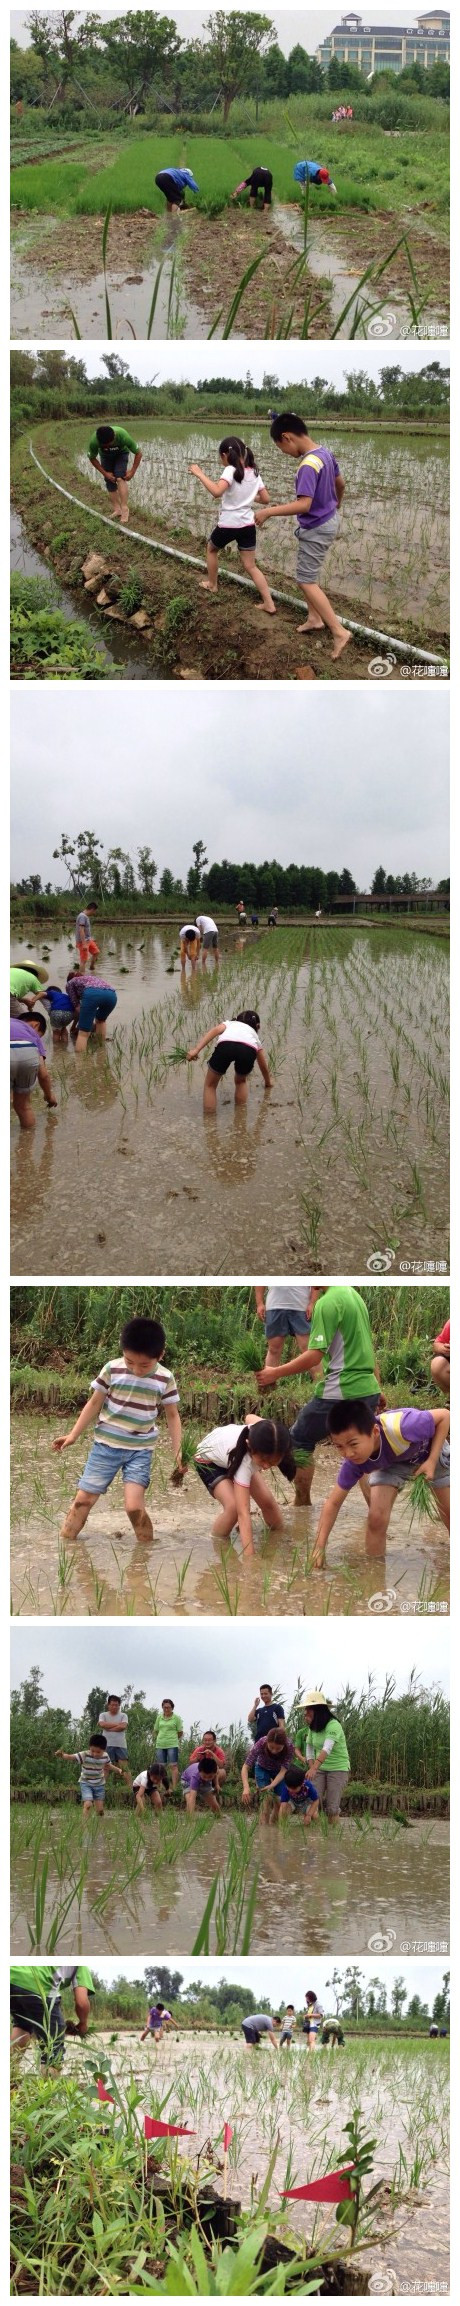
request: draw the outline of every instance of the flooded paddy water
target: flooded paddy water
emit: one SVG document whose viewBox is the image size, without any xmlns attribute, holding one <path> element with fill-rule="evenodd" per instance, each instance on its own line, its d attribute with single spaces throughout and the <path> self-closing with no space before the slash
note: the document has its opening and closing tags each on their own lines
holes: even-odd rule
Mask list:
<svg viewBox="0 0 460 2306">
<path fill-rule="evenodd" d="M 347 485 L 340 532 L 328 565 L 328 586 L 348 613 L 397 634 L 419 623 L 431 649 L 436 647 L 436 637 L 448 630 L 449 598 L 449 440 L 438 434 L 383 432 L 379 427 L 358 433 L 345 431 L 328 419 L 326 440 L 339 461 Z M 192 540 L 190 549 L 203 551 L 210 526 L 209 499 L 189 471 L 189 463 L 198 462 L 210 477 L 219 477 L 218 445 L 223 424 L 141 423 L 135 422 L 135 434 L 143 455 L 129 503 L 132 527 L 142 527 L 144 518 L 163 525 L 168 542 Z M 257 552 L 261 565 L 277 584 L 294 581 L 296 560 L 294 522 L 269 523 L 259 532 Z M 273 503 L 289 498 L 287 467 L 266 429 L 253 420 L 249 422 L 249 441 Z M 95 510 L 101 510 L 101 482 L 88 461 L 86 431 L 72 426 L 76 494 L 83 483 Z M 180 530 L 176 520 L 176 506 L 180 506 Z M 66 486 L 73 486 L 67 469 Z"/>
<path fill-rule="evenodd" d="M 332 2142 L 340 2153 L 346 2148 L 345 2125 L 359 2104 L 367 2133 L 375 2137 L 374 2168 L 365 2188 L 377 2183 L 383 2188 L 376 2216 L 376 2232 L 384 2237 L 365 2248 L 358 2261 L 374 2292 L 393 2293 L 449 2289 L 449 2045 L 438 2040 L 354 2039 L 345 2024 L 345 2049 L 332 2055 L 323 2049 L 310 2056 L 300 2035 L 289 2052 L 272 2056 L 264 2042 L 254 2057 L 230 2031 L 169 2029 L 157 2054 L 139 2039 L 140 2027 L 114 2034 L 95 2027 L 86 2052 L 70 2041 L 66 2046 L 65 2072 L 86 2084 L 98 2055 L 107 2063 L 125 2102 L 133 2084 L 140 2099 L 138 2121 L 168 2093 L 167 2119 L 193 2127 L 194 2138 L 176 2144 L 188 2162 L 201 2154 L 209 2137 L 220 2140 L 225 2119 L 231 2120 L 234 2134 L 230 2149 L 229 2194 L 240 2198 L 244 2210 L 251 2206 L 251 2186 L 263 2187 L 277 2136 L 280 2144 L 268 2194 L 268 2211 L 278 2229 L 317 2242 L 335 2215 L 305 2202 L 289 2201 L 279 2229 L 281 2187 L 321 2175 L 330 2162 Z M 26 2052 L 22 2070 L 32 2070 L 35 2052 Z M 287 1973 L 284 1992 L 293 1989 Z"/>
<path fill-rule="evenodd" d="M 15 1274 L 37 1274 L 58 1264 L 62 1274 L 118 1271 L 121 1239 L 129 1237 L 131 1273 L 298 1271 L 308 1257 L 317 1272 L 362 1272 L 373 1253 L 388 1250 L 394 1272 L 448 1256 L 448 946 L 444 940 L 394 928 L 309 926 L 246 935 L 225 931 L 221 963 L 182 981 L 177 956 L 177 932 L 134 923 L 130 932 L 100 930 L 100 970 L 117 989 L 118 1003 L 106 1044 L 78 1057 L 72 1044 L 51 1050 L 58 1109 L 50 1113 L 35 1096 L 36 1129 L 22 1136 L 12 1119 L 12 1263 Z M 253 1076 L 246 1106 L 235 1107 L 231 1080 L 219 1090 L 216 1116 L 202 1117 L 203 1058 L 188 1066 L 180 1053 L 214 1023 L 248 1006 L 257 1008 L 275 1087 L 268 1094 Z M 50 933 L 45 947 L 51 981 L 65 982 L 73 942 Z M 15 936 L 13 960 L 28 960 L 32 940 Z"/>
<path fill-rule="evenodd" d="M 238 1535 L 224 1544 L 212 1537 L 213 1506 L 191 1464 L 181 1489 L 171 1488 L 171 1454 L 163 1432 L 155 1451 L 148 1503 L 153 1525 L 153 1543 L 147 1547 L 136 1542 L 126 1514 L 120 1477 L 93 1509 L 82 1539 L 63 1547 L 58 1538 L 63 1518 L 82 1471 L 85 1457 L 84 1440 L 62 1458 L 52 1454 L 52 1439 L 69 1427 L 73 1413 L 60 1408 L 39 1413 L 17 1412 L 12 1421 L 11 1564 L 12 1611 L 17 1614 L 124 1616 L 128 1608 L 140 1617 L 173 1613 L 182 1616 L 309 1616 L 426 1611 L 429 1602 L 449 1608 L 449 1545 L 441 1524 L 411 1522 L 411 1500 L 401 1492 L 393 1509 L 384 1558 L 368 1559 L 365 1552 L 366 1509 L 360 1491 L 349 1494 L 329 1542 L 325 1570 L 314 1571 L 311 1558 L 322 1500 L 332 1485 L 337 1465 L 330 1445 L 316 1451 L 312 1507 L 296 1508 L 292 1491 L 278 1474 L 270 1482 L 282 1506 L 285 1526 L 281 1535 L 264 1530 L 259 1513 L 253 1515 L 255 1555 L 244 1560 Z M 234 1416 L 230 1382 L 225 1400 L 223 1379 L 214 1406 L 208 1402 L 200 1421 L 182 1406 L 184 1432 L 195 1441 L 219 1417 Z M 248 1384 L 246 1408 L 257 1408 L 260 1399 Z M 286 1389 L 279 1387 L 279 1412 L 287 1416 Z"/>
<path fill-rule="evenodd" d="M 11 1941 L 17 1958 L 37 1943 L 33 1933 L 37 1884 L 46 1850 L 48 1865 L 43 1897 L 40 1947 L 92 1959 L 102 1954 L 142 1956 L 148 1946 L 169 1957 L 193 1952 L 209 1894 L 218 1878 L 206 1949 L 210 1954 L 239 1951 L 239 1898 L 245 1909 L 257 1874 L 250 1942 L 251 1954 L 269 1954 L 282 1943 L 286 1955 L 358 1956 L 368 1953 L 395 1955 L 421 1950 L 423 1942 L 444 1955 L 449 1945 L 449 1824 L 444 1818 L 415 1819 L 405 1829 L 394 1819 L 364 1815 L 343 1817 L 336 1828 L 319 1825 L 305 1829 L 295 1818 L 274 1830 L 257 1818 L 248 1826 L 238 1810 L 216 1819 L 197 1812 L 193 1819 L 175 1812 L 141 1816 L 114 1810 L 88 1820 L 72 1806 L 12 1804 L 11 1887 Z"/>
</svg>

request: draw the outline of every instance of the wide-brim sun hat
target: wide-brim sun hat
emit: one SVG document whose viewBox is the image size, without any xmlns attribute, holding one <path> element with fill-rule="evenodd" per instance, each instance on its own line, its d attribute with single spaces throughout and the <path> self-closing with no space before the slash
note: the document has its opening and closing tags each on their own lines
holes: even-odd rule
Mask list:
<svg viewBox="0 0 460 2306">
<path fill-rule="evenodd" d="M 303 1707 L 319 1704 L 324 1705 L 328 1705 L 329 1701 L 324 1691 L 314 1690 L 308 1693 L 303 1697 L 302 1702 Z"/>
<path fill-rule="evenodd" d="M 47 984 L 49 977 L 49 968 L 42 965 L 34 961 L 21 961 L 12 964 L 14 967 L 35 976 L 39 981 L 43 985 Z"/>
</svg>

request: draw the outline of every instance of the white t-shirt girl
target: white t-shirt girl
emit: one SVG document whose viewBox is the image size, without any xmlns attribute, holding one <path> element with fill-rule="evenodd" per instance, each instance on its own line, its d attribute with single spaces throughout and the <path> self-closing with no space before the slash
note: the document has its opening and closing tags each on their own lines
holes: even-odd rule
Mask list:
<svg viewBox="0 0 460 2306">
<path fill-rule="evenodd" d="M 221 1466 L 224 1473 L 227 1469 L 229 1456 L 236 1446 L 244 1427 L 242 1424 L 230 1424 L 223 1427 L 214 1429 L 200 1442 L 196 1457 L 206 1463 Z M 245 1486 L 249 1486 L 254 1468 L 248 1452 L 237 1471 L 237 1481 Z"/>
<path fill-rule="evenodd" d="M 243 1044 L 257 1051 L 261 1048 L 260 1038 L 255 1030 L 237 1018 L 236 1020 L 226 1020 L 223 1030 L 218 1036 L 216 1046 L 229 1042 Z"/>
<path fill-rule="evenodd" d="M 233 466 L 228 465 L 223 471 L 222 477 L 229 484 L 220 503 L 218 525 L 225 527 L 243 527 L 249 525 L 251 517 L 251 510 L 264 485 L 262 477 L 251 468 L 247 468 L 241 481 L 236 480 Z"/>
</svg>

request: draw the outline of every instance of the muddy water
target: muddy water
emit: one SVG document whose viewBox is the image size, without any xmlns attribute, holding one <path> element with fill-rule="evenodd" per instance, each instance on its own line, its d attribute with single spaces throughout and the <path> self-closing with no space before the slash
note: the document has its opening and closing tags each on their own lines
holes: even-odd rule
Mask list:
<svg viewBox="0 0 460 2306">
<path fill-rule="evenodd" d="M 124 1615 L 128 1604 L 137 1614 L 225 1615 L 231 1608 L 241 1616 L 411 1613 L 434 1598 L 448 1609 L 449 1587 L 448 1541 L 444 1532 L 428 1524 L 410 1526 L 410 1504 L 403 1494 L 396 1499 L 384 1560 L 366 1560 L 364 1539 L 365 1511 L 362 1499 L 351 1493 L 329 1542 L 326 1570 L 317 1573 L 308 1567 L 322 1500 L 331 1487 L 336 1464 L 328 1447 L 316 1452 L 313 1502 L 309 1511 L 294 1507 L 291 1491 L 278 1475 L 274 1485 L 285 1515 L 284 1533 L 274 1536 L 263 1529 L 259 1513 L 254 1514 L 255 1557 L 243 1560 L 239 1538 L 223 1545 L 212 1538 L 213 1507 L 192 1467 L 180 1492 L 170 1487 L 171 1457 L 164 1435 L 156 1449 L 149 1504 L 155 1534 L 151 1547 L 136 1545 L 125 1511 L 121 1481 L 94 1508 L 83 1540 L 67 1547 L 66 1576 L 61 1586 L 58 1573 L 58 1536 L 66 1508 L 84 1466 L 84 1448 L 63 1460 L 52 1454 L 51 1441 L 69 1422 L 61 1409 L 48 1421 L 22 1413 L 13 1419 L 11 1539 L 12 1604 L 14 1612 L 82 1614 L 94 1612 L 97 1587 L 99 1616 Z M 249 1388 L 247 1407 L 258 1406 Z M 230 1394 L 225 1414 L 234 1414 Z"/>
<path fill-rule="evenodd" d="M 356 2046 L 348 2037 L 345 2050 L 332 2060 L 325 2051 L 310 2058 L 300 2037 L 290 2052 L 275 2060 L 263 2042 L 256 2059 L 241 2048 L 239 2040 L 223 2038 L 221 2033 L 179 2036 L 168 2033 L 158 2054 L 139 2040 L 140 2026 L 116 2039 L 102 2031 L 91 2037 L 91 2052 L 107 2057 L 120 2090 L 127 2095 L 132 2079 L 141 2095 L 140 2116 L 154 2107 L 153 2093 L 171 2091 L 167 2112 L 171 2121 L 193 2123 L 196 2137 L 187 2154 L 201 2152 L 209 2135 L 217 2137 L 229 2112 L 235 2127 L 230 2159 L 230 2190 L 249 2208 L 253 2175 L 259 2187 L 264 2184 L 275 2132 L 279 2132 L 279 2153 L 267 2200 L 275 2222 L 279 2219 L 279 2195 L 290 2152 L 294 2165 L 293 2184 L 305 2177 L 305 2142 L 308 2137 L 308 2170 L 322 2171 L 332 2135 L 345 2146 L 345 2126 L 359 2097 L 367 2132 L 376 2137 L 374 2181 L 390 2186 L 398 2167 L 400 2146 L 407 2159 L 422 2133 L 419 2109 L 429 2093 L 429 2111 L 422 2125 L 427 2160 L 421 2184 L 392 2215 L 383 2201 L 379 2229 L 392 2229 L 387 2241 L 368 2248 L 361 2261 L 375 2289 L 413 2292 L 421 2288 L 449 2288 L 448 2084 L 448 2061 L 439 2063 L 439 2044 L 413 2044 L 398 2056 L 398 2046 L 375 2043 Z M 289 2230 L 311 2238 L 316 2211 L 308 2203 L 289 2202 Z M 85 2052 L 68 2042 L 66 2069 L 85 2080 Z M 328 2229 L 328 2214 L 319 2212 L 319 2230 Z M 26 2053 L 26 2061 L 32 2070 L 34 2053 Z"/>
<path fill-rule="evenodd" d="M 400 433 L 346 434 L 330 417 L 327 422 L 327 442 L 337 457 L 347 482 L 340 531 L 328 566 L 334 591 L 354 613 L 391 631 L 403 630 L 420 615 L 433 637 L 449 628 L 449 457 L 447 440 L 414 435 L 404 442 Z M 204 425 L 144 425 L 138 435 L 143 461 L 136 479 L 131 515 L 134 525 L 142 527 L 142 515 L 167 523 L 169 543 L 188 529 L 195 549 L 203 550 L 209 527 L 209 498 L 187 468 L 197 461 L 211 478 L 218 475 L 218 445 L 222 426 Z M 268 522 L 258 535 L 258 559 L 278 579 L 294 580 L 296 560 L 295 521 Z M 250 443 L 273 503 L 289 497 L 285 464 L 266 430 L 253 421 L 250 427 Z M 77 472 L 90 484 L 95 506 L 101 485 L 88 460 L 84 435 L 76 462 Z M 174 529 L 175 507 L 180 506 L 180 529 Z M 314 430 L 321 439 L 321 422 Z"/>
<path fill-rule="evenodd" d="M 402 2056 L 396 2043 L 355 2044 L 348 2036 L 345 2050 L 333 2059 L 323 2051 L 310 2058 L 300 2036 L 290 2051 L 275 2060 L 263 2042 L 256 2059 L 240 2046 L 240 2038 L 216 2032 L 166 2034 L 159 2053 L 140 2041 L 141 2023 L 117 2036 L 101 2029 L 91 2034 L 90 2056 L 109 2060 L 111 2072 L 125 2100 L 133 2082 L 140 2098 L 137 2120 L 156 2108 L 156 2092 L 169 2093 L 168 2118 L 194 2126 L 194 2140 L 176 2144 L 188 2160 L 221 2135 L 224 2119 L 231 2115 L 234 2132 L 230 2156 L 230 2193 L 238 2195 L 244 2210 L 250 2206 L 253 2177 L 259 2190 L 265 2181 L 275 2133 L 279 2134 L 279 2152 L 267 2199 L 275 2228 L 279 2230 L 279 2194 L 290 2153 L 294 2184 L 304 2180 L 306 2137 L 308 2141 L 308 2171 L 319 2175 L 327 2158 L 332 2133 L 339 2152 L 346 2143 L 345 2126 L 359 2097 L 367 2132 L 376 2138 L 374 2181 L 389 2187 L 398 2169 L 400 2148 L 410 2163 L 414 2144 L 420 2144 L 421 2107 L 429 2093 L 429 2110 L 422 2125 L 426 2162 L 419 2187 L 392 2214 L 383 2198 L 378 2226 L 389 2239 L 368 2247 L 361 2260 L 375 2290 L 412 2293 L 421 2287 L 447 2289 L 449 2277 L 448 2111 L 449 2073 L 438 2043 L 408 2044 Z M 290 2202 L 286 2214 L 291 2233 L 311 2238 L 316 2210 L 306 2203 Z M 84 2085 L 94 2077 L 84 2049 L 68 2041 L 65 2070 Z M 30 2050 L 22 2063 L 33 2073 L 36 2054 Z M 328 2214 L 319 2212 L 319 2231 L 328 2231 Z"/>
<path fill-rule="evenodd" d="M 12 1119 L 12 1268 L 16 1274 L 56 1269 L 57 1242 L 61 1273 L 119 1273 L 121 1245 L 131 1273 L 294 1271 L 309 1257 L 316 1272 L 363 1272 L 370 1257 L 391 1243 L 392 1271 L 420 1270 L 424 1259 L 446 1261 L 448 1216 L 447 1133 L 447 1041 L 448 955 L 435 939 L 425 939 L 358 929 L 341 932 L 340 951 L 330 931 L 308 935 L 304 960 L 290 965 L 277 938 L 245 939 L 224 952 L 219 973 L 201 968 L 190 984 L 167 974 L 169 945 L 154 931 L 154 981 L 148 979 L 150 931 L 141 936 L 122 962 L 123 939 L 100 935 L 101 967 L 118 991 L 118 1006 L 106 1044 L 78 1057 L 72 1045 L 51 1053 L 59 1110 L 50 1114 L 36 1095 L 36 1129 L 22 1136 Z M 265 1093 L 259 1073 L 250 1080 L 247 1106 L 235 1107 L 231 1077 L 219 1091 L 216 1116 L 202 1116 L 203 1059 L 191 1066 L 166 1060 L 216 1021 L 246 1006 L 257 1006 L 274 1079 L 273 1093 Z M 68 967 L 67 954 L 50 942 L 50 979 Z M 427 1033 L 437 1083 L 430 1090 L 426 1067 Z"/>
<path fill-rule="evenodd" d="M 41 268 L 30 240 L 30 219 L 25 230 L 16 227 L 11 256 L 11 331 L 16 340 L 70 338 L 75 334 L 73 315 L 82 339 L 105 338 L 107 330 L 104 274 L 96 262 L 90 278 L 83 279 L 72 255 L 72 220 L 69 220 L 69 245 L 65 269 L 57 262 L 56 271 Z M 114 266 L 109 249 L 108 283 L 113 338 L 146 338 L 153 295 L 162 264 L 150 340 L 207 338 L 209 332 L 206 320 L 189 296 L 182 278 L 181 221 L 172 217 L 155 238 L 155 253 L 133 258 L 137 269 Z M 87 225 L 95 250 L 101 251 L 103 220 L 88 218 Z M 51 241 L 55 220 L 46 219 L 47 239 Z M 176 277 L 172 282 L 170 259 L 176 257 Z M 62 232 L 62 219 L 54 227 Z M 112 226 L 112 247 L 116 238 Z"/>
<path fill-rule="evenodd" d="M 139 644 L 135 643 L 131 631 L 128 636 L 120 627 L 112 626 L 113 645 L 109 651 L 105 641 L 103 623 L 91 611 L 87 597 L 83 591 L 79 592 L 78 600 L 64 588 L 46 560 L 28 543 L 22 520 L 13 507 L 10 514 L 10 569 L 28 577 L 42 577 L 49 583 L 53 599 L 63 615 L 70 620 L 86 623 L 108 670 L 119 666 L 123 677 L 130 680 L 145 677 L 145 661 Z M 155 672 L 149 672 L 149 677 L 156 678 Z"/>
<path fill-rule="evenodd" d="M 369 282 L 360 290 L 359 283 L 366 268 L 364 260 L 353 263 L 328 229 L 327 224 L 314 215 L 308 219 L 308 271 L 315 279 L 328 284 L 331 325 L 335 327 L 349 306 L 338 332 L 339 337 L 349 339 L 353 331 L 355 338 L 389 339 L 416 335 L 409 303 L 399 288 L 385 284 L 385 276 L 379 287 Z M 303 246 L 302 222 L 292 209 L 279 204 L 276 210 L 276 222 L 294 249 L 300 253 Z M 429 319 L 432 328 L 439 328 L 439 334 L 448 336 L 448 328 L 439 323 L 439 315 L 430 300 Z M 420 323 L 420 333 L 424 338 L 428 328 L 425 314 Z M 401 227 L 395 218 L 395 242 L 398 238 Z M 346 216 L 343 211 L 340 220 L 346 235 Z M 363 315 L 356 326 L 357 312 Z"/>
<path fill-rule="evenodd" d="M 429 1949 L 445 1953 L 449 1942 L 449 1826 L 443 1821 L 415 1822 L 408 1831 L 374 1820 L 363 1829 L 351 1819 L 345 1819 L 324 1838 L 319 1828 L 304 1829 L 295 1821 L 273 1830 L 259 1822 L 252 1850 L 260 1874 L 250 1953 L 272 1954 L 278 1940 L 287 1955 L 303 1952 L 333 1957 L 389 1952 L 395 1956 Z M 169 1957 L 191 1952 L 214 1877 L 225 1869 L 230 1827 L 228 1818 L 210 1822 L 207 1832 L 188 1849 L 187 1856 L 157 1868 L 155 1857 L 156 1820 L 145 1817 L 143 1872 L 123 1899 L 112 1890 L 101 1914 L 94 1905 L 114 1878 L 114 1824 L 120 1853 L 123 1840 L 121 1821 L 107 1817 L 89 1830 L 87 1879 L 78 1913 L 75 1901 L 60 1930 L 56 1952 L 84 1952 L 87 1960 L 102 1954 L 142 1954 L 149 1945 Z M 30 1950 L 27 1920 L 33 1909 L 32 1859 L 27 1851 L 12 1858 L 12 1941 L 16 1955 Z M 61 1901 L 62 1891 L 51 1845 L 43 1942 L 45 1946 L 51 1913 Z M 210 1953 L 218 1951 L 211 1926 Z M 33 1814 L 24 1806 L 20 1813 L 24 1822 Z"/>
</svg>

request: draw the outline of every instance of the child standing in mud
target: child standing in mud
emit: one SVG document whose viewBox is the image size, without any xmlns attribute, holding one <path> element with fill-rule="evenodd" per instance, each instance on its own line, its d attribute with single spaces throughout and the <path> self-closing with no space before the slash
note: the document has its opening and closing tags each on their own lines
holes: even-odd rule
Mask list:
<svg viewBox="0 0 460 2306">
<path fill-rule="evenodd" d="M 329 449 L 313 441 L 303 417 L 295 413 L 285 412 L 274 417 L 271 426 L 271 438 L 283 454 L 296 460 L 297 464 L 295 499 L 274 506 L 264 502 L 254 517 L 258 528 L 270 518 L 297 517 L 298 549 L 296 580 L 308 603 L 308 619 L 298 629 L 309 634 L 329 628 L 333 639 L 332 657 L 334 662 L 342 655 L 352 636 L 336 614 L 320 581 L 327 552 L 336 539 L 339 528 L 339 517 L 345 486 L 337 460 Z"/>
<path fill-rule="evenodd" d="M 219 1538 L 230 1537 L 232 1530 L 238 1526 L 244 1555 L 253 1555 L 254 1549 L 251 1520 L 251 1497 L 260 1509 L 266 1527 L 280 1531 L 284 1526 L 282 1512 L 262 1477 L 262 1470 L 277 1466 L 289 1482 L 294 1478 L 295 1462 L 290 1443 L 289 1429 L 277 1418 L 260 1419 L 253 1413 L 248 1415 L 243 1425 L 232 1424 L 214 1429 L 204 1437 L 197 1450 L 195 1461 L 197 1473 L 212 1497 L 218 1500 L 220 1510 L 213 1524 L 213 1534 Z"/>
<path fill-rule="evenodd" d="M 196 1061 L 202 1050 L 216 1040 L 216 1047 L 208 1063 L 203 1090 L 203 1108 L 205 1113 L 215 1114 L 218 1082 L 233 1064 L 235 1072 L 235 1104 L 247 1104 L 247 1080 L 257 1061 L 267 1091 L 273 1086 L 266 1057 L 259 1038 L 260 1017 L 257 1012 L 239 1012 L 236 1019 L 224 1020 L 208 1030 L 187 1053 L 188 1062 Z"/>
<path fill-rule="evenodd" d="M 210 535 L 207 546 L 208 577 L 202 581 L 201 588 L 213 595 L 218 593 L 218 554 L 231 543 L 236 543 L 243 567 L 260 593 L 264 611 L 270 615 L 277 613 L 267 579 L 256 566 L 255 557 L 257 540 L 253 509 L 257 499 L 265 507 L 269 506 L 269 496 L 256 465 L 252 450 L 239 439 L 231 436 L 220 442 L 219 455 L 223 469 L 221 479 L 216 481 L 207 476 L 198 464 L 190 464 L 190 472 L 220 505 L 218 520 Z"/>
<path fill-rule="evenodd" d="M 94 1439 L 74 1500 L 67 1514 L 61 1534 L 63 1541 L 79 1538 L 96 1499 L 106 1493 L 119 1470 L 122 1474 L 126 1511 L 137 1539 L 150 1544 L 154 1530 L 145 1506 L 145 1496 L 150 1480 L 153 1449 L 157 1438 L 158 1405 L 163 1403 L 174 1454 L 176 1479 L 182 1480 L 181 1429 L 178 1392 L 173 1374 L 162 1366 L 166 1335 L 160 1322 L 136 1315 L 122 1329 L 120 1359 L 106 1362 L 93 1384 L 90 1396 L 70 1432 L 53 1441 L 53 1451 L 60 1453 L 74 1445 L 86 1428 L 97 1422 Z"/>
</svg>

